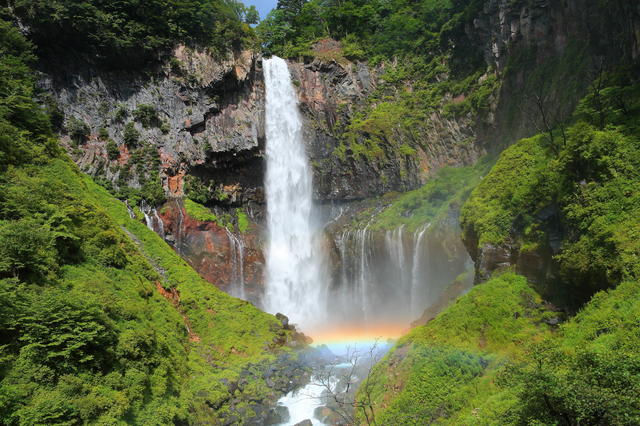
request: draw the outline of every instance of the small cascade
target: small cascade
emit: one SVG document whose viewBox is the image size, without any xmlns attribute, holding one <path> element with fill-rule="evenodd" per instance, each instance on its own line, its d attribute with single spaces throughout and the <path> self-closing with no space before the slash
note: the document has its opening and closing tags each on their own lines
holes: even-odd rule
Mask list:
<svg viewBox="0 0 640 426">
<path fill-rule="evenodd" d="M 152 211 L 153 218 L 155 219 L 157 228 L 156 227 L 156 232 L 164 239 L 165 237 L 164 224 L 158 213 L 156 208 L 153 208 Z"/>
<path fill-rule="evenodd" d="M 232 267 L 231 284 L 230 294 L 241 299 L 246 299 L 245 291 L 244 268 L 244 241 L 241 235 L 237 236 L 232 232 L 226 228 L 225 228 L 229 243 L 229 252 Z"/>
<path fill-rule="evenodd" d="M 414 243 L 412 266 L 410 298 L 411 314 L 413 318 L 417 318 L 421 313 L 424 308 L 424 304 L 419 299 L 419 292 L 421 285 L 423 282 L 422 278 L 424 278 L 422 264 L 422 243 L 424 236 L 431 224 L 426 224 L 416 230 L 413 237 Z M 428 259 L 428 255 L 424 257 Z"/>
<path fill-rule="evenodd" d="M 392 284 L 396 291 L 400 291 L 407 296 L 407 303 L 411 303 L 411 284 L 410 277 L 408 273 L 410 266 L 406 264 L 403 231 L 405 225 L 402 225 L 394 230 L 389 230 L 385 232 L 385 246 L 395 272 Z"/>
<path fill-rule="evenodd" d="M 178 217 L 178 222 L 175 228 L 175 236 L 174 234 L 175 242 L 175 246 L 180 252 L 181 248 L 183 231 L 184 219 L 184 207 L 181 205 L 177 205 Z"/>
<path fill-rule="evenodd" d="M 135 213 L 132 207 L 129 205 L 128 200 L 125 200 L 125 204 L 129 215 L 131 219 L 135 219 L 136 218 Z"/>
<path fill-rule="evenodd" d="M 335 234 L 336 260 L 336 272 L 333 276 L 334 282 L 331 287 L 330 317 L 338 322 L 376 328 L 379 324 L 406 327 L 421 316 L 425 309 L 437 302 L 442 293 L 457 277 L 468 269 L 467 258 L 462 256 L 451 259 L 451 247 L 444 241 L 434 240 L 436 234 L 430 233 L 431 225 L 425 224 L 409 232 L 405 224 L 390 230 L 375 230 L 371 222 L 360 229 L 347 229 Z M 446 234 L 437 234 L 439 240 Z"/>
<path fill-rule="evenodd" d="M 140 206 L 140 208 L 144 215 L 146 226 L 151 230 L 159 234 L 163 239 L 165 238 L 164 225 L 163 221 L 159 216 L 156 208 L 151 206 L 147 205 L 145 201 L 143 200 Z"/>
<path fill-rule="evenodd" d="M 359 251 L 356 257 L 358 260 L 358 278 L 356 286 L 360 300 L 361 310 L 365 323 L 370 319 L 370 305 L 369 300 L 370 294 L 369 289 L 370 285 L 369 280 L 371 253 L 371 246 L 370 242 L 371 238 L 371 234 L 367 232 L 369 227 L 369 223 L 364 229 L 356 231 L 355 236 L 356 243 Z"/>
</svg>

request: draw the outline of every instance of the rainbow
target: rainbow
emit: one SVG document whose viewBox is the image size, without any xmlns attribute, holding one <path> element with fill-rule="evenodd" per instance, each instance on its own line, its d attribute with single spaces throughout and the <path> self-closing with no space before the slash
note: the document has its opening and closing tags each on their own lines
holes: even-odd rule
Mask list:
<svg viewBox="0 0 640 426">
<path fill-rule="evenodd" d="M 337 355 L 344 353 L 350 350 L 358 350 L 367 349 L 375 345 L 382 347 L 391 343 L 406 333 L 409 329 L 406 323 L 404 324 L 386 324 L 370 325 L 364 326 L 360 324 L 344 324 L 326 328 L 311 330 L 307 333 L 313 340 L 312 346 L 316 347 L 325 345 L 333 352 Z"/>
</svg>

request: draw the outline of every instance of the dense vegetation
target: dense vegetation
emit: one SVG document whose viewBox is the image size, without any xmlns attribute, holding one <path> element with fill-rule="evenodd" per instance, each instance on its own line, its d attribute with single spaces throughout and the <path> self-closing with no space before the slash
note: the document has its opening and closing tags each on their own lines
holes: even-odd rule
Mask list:
<svg viewBox="0 0 640 426">
<path fill-rule="evenodd" d="M 360 389 L 359 399 L 378 424 L 421 424 L 426 420 L 449 424 L 637 424 L 640 419 L 640 402 L 637 397 L 640 386 L 640 329 L 637 322 L 640 305 L 640 291 L 638 231 L 640 227 L 640 175 L 638 130 L 640 110 L 637 72 L 634 68 L 601 74 L 576 109 L 572 124 L 523 140 L 504 151 L 488 175 L 484 177 L 462 208 L 463 233 L 467 241 L 479 246 L 502 245 L 522 253 L 544 251 L 560 234 L 561 245 L 551 260 L 558 265 L 559 276 L 537 289 L 578 313 L 565 321 L 554 306 L 544 303 L 526 279 L 511 272 L 500 273 L 475 288 L 425 326 L 415 328 L 397 344 Z"/>
<path fill-rule="evenodd" d="M 263 363 L 274 361 L 289 335 L 277 319 L 240 300 L 232 298 L 203 280 L 156 235 L 139 221 L 130 218 L 126 206 L 81 173 L 56 145 L 49 118 L 33 100 L 33 74 L 28 63 L 33 59 L 30 45 L 12 25 L 0 22 L 0 168 L 0 424 L 133 424 L 214 423 L 233 416 L 239 420 L 254 416 L 248 403 L 275 397 L 260 373 Z"/>
<path fill-rule="evenodd" d="M 97 60 L 110 66 L 127 67 L 139 66 L 150 60 L 156 59 L 177 43 L 195 44 L 215 50 L 223 51 L 230 47 L 238 47 L 243 41 L 252 37 L 252 31 L 243 21 L 254 23 L 256 18 L 255 8 L 247 8 L 241 3 L 234 0 L 154 0 L 141 2 L 133 0 L 117 1 L 45 0 L 18 0 L 9 2 L 11 14 L 27 27 L 30 35 L 42 54 L 46 54 L 50 58 L 56 55 L 67 56 L 71 50 L 84 55 L 86 59 Z"/>
<path fill-rule="evenodd" d="M 398 342 L 360 389 L 359 401 L 373 409 L 376 424 L 424 424 L 425 420 L 442 424 L 488 425 L 493 424 L 637 424 L 640 414 L 640 405 L 637 396 L 640 385 L 639 329 L 636 323 L 640 302 L 638 282 L 626 282 L 616 289 L 597 294 L 579 314 L 557 328 L 551 325 L 557 322 L 559 314 L 546 305 L 521 276 L 508 272 L 477 286 L 427 325 L 416 328 Z"/>
<path fill-rule="evenodd" d="M 615 285 L 623 280 L 640 278 L 638 259 L 640 252 L 638 241 L 640 198 L 638 190 L 640 183 L 640 142 L 638 137 L 640 106 L 640 87 L 635 69 L 601 76 L 593 85 L 588 95 L 580 102 L 574 117 L 575 125 L 523 140 L 504 151 L 497 164 L 474 192 L 462 212 L 462 221 L 465 238 L 480 248 L 487 244 L 509 244 L 522 253 L 540 250 L 551 245 L 552 231 L 563 236 L 562 250 L 556 253 L 560 276 L 554 286 L 562 291 L 565 303 L 575 306 L 585 302 L 595 291 Z"/>
<path fill-rule="evenodd" d="M 470 64 L 481 62 L 477 50 L 471 57 L 467 54 L 474 51 L 469 44 L 463 45 L 456 42 L 464 35 L 464 24 L 481 10 L 483 1 L 435 0 L 412 1 L 408 0 L 377 1 L 353 0 L 344 1 L 302 0 L 279 0 L 277 7 L 258 27 L 258 32 L 266 42 L 266 47 L 275 54 L 287 57 L 311 54 L 311 45 L 320 39 L 330 37 L 343 42 L 345 57 L 355 59 L 371 59 L 375 62 L 395 56 L 432 56 L 448 51 L 450 47 L 457 45 L 457 49 L 465 49 L 460 55 L 460 59 L 466 55 L 465 61 Z"/>
<path fill-rule="evenodd" d="M 423 186 L 415 190 L 400 194 L 388 194 L 383 198 L 391 198 L 389 205 L 379 212 L 369 209 L 358 215 L 360 225 L 370 223 L 371 229 L 394 229 L 404 224 L 407 231 L 412 232 L 428 223 L 433 224 L 444 221 L 451 212 L 459 210 L 471 191 L 480 181 L 491 165 L 491 157 L 486 157 L 473 166 L 453 168 L 453 167 L 443 168 Z"/>
</svg>

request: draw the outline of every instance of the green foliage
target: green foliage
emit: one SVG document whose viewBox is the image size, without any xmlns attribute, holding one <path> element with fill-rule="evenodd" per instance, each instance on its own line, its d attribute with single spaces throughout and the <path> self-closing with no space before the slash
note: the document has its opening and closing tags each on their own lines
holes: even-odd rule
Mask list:
<svg viewBox="0 0 640 426">
<path fill-rule="evenodd" d="M 365 53 L 369 57 L 385 57 L 415 55 L 417 51 L 435 53 L 438 49 L 456 45 L 460 38 L 464 36 L 464 23 L 473 19 L 474 12 L 481 10 L 481 3 L 477 1 L 467 3 L 447 0 L 422 0 L 418 2 L 403 0 L 381 1 L 352 0 L 337 2 L 328 2 L 320 0 L 308 1 L 279 1 L 277 7 L 258 25 L 257 30 L 268 50 L 281 56 L 295 56 L 305 52 L 305 47 L 311 42 L 324 37 L 331 37 L 343 41 L 350 52 L 357 52 L 357 56 Z M 463 51 L 465 55 L 469 57 L 469 52 Z"/>
<path fill-rule="evenodd" d="M 90 128 L 88 124 L 82 120 L 75 117 L 70 117 L 65 125 L 66 131 L 69 136 L 76 144 L 80 144 L 86 141 L 90 134 Z"/>
<path fill-rule="evenodd" d="M 532 346 L 528 351 L 527 362 L 513 365 L 499 377 L 501 386 L 516 389 L 520 403 L 514 406 L 514 413 L 520 422 L 546 424 L 561 422 L 571 419 L 579 424 L 637 424 L 640 420 L 640 402 L 637 397 L 640 387 L 640 334 L 636 323 L 640 312 L 639 283 L 626 281 L 613 291 L 596 294 L 588 305 L 569 322 L 561 326 L 559 335 Z"/>
<path fill-rule="evenodd" d="M 184 200 L 184 205 L 186 213 L 193 218 L 200 221 L 205 222 L 217 222 L 218 218 L 211 210 L 204 206 L 188 198 Z"/>
<path fill-rule="evenodd" d="M 132 148 L 136 146 L 139 142 L 140 134 L 135 127 L 135 124 L 132 122 L 128 122 L 125 126 L 123 132 L 123 140 L 127 147 Z"/>
<path fill-rule="evenodd" d="M 185 183 L 184 187 L 185 195 L 190 199 L 200 204 L 209 204 L 217 201 L 220 202 L 227 200 L 228 196 L 213 180 L 204 181 L 197 177 L 192 175 L 185 176 Z"/>
<path fill-rule="evenodd" d="M 125 205 L 78 171 L 75 165 L 56 146 L 50 132 L 49 120 L 32 100 L 33 75 L 23 60 L 31 49 L 19 33 L 2 23 L 0 27 L 0 126 L 11 144 L 2 145 L 0 188 L 0 417 L 2 424 L 222 424 L 235 403 L 274 397 L 259 371 L 252 376 L 250 387 L 240 381 L 243 371 L 256 370 L 265 363 L 272 362 L 289 336 L 276 318 L 222 292 L 204 280 L 157 235 L 138 220 L 130 219 Z M 238 422 L 246 420 L 240 412 Z"/>
<path fill-rule="evenodd" d="M 394 229 L 401 225 L 405 225 L 408 231 L 413 231 L 426 223 L 434 223 L 445 218 L 451 207 L 455 205 L 461 205 L 469 194 L 472 188 L 476 186 L 491 164 L 490 159 L 485 158 L 472 167 L 448 168 L 443 168 L 422 187 L 416 190 L 407 192 L 397 197 L 387 208 L 375 215 L 375 219 L 371 223 L 371 229 Z M 367 211 L 365 215 L 370 215 L 371 211 Z"/>
<path fill-rule="evenodd" d="M 57 270 L 57 255 L 54 234 L 47 226 L 31 218 L 25 218 L 15 221 L 0 221 L 0 277 L 15 277 L 24 280 L 31 279 L 35 281 L 45 279 Z"/>
<path fill-rule="evenodd" d="M 109 135 L 108 131 L 105 127 L 101 127 L 99 130 L 98 135 L 101 141 L 106 141 L 109 139 Z"/>
<path fill-rule="evenodd" d="M 127 117 L 129 113 L 127 109 L 124 105 L 121 105 L 114 111 L 113 116 L 113 121 L 118 123 L 122 123 Z"/>
<path fill-rule="evenodd" d="M 503 243 L 509 237 L 512 224 L 516 217 L 524 212 L 535 211 L 550 204 L 558 187 L 558 177 L 554 170 L 549 170 L 548 165 L 550 160 L 549 155 L 542 142 L 543 136 L 538 136 L 522 140 L 502 152 L 496 164 L 473 192 L 461 211 L 461 223 L 466 239 L 477 241 L 479 245 L 490 243 L 495 244 Z"/>
<path fill-rule="evenodd" d="M 136 1 L 129 0 L 113 3 L 64 0 L 18 0 L 12 4 L 12 11 L 22 23 L 30 28 L 30 35 L 41 51 L 60 54 L 60 47 L 97 59 L 107 66 L 135 68 L 158 59 L 159 54 L 165 53 L 178 42 L 205 46 L 221 50 L 239 46 L 242 40 L 251 37 L 251 29 L 241 22 L 245 9 L 243 5 L 235 1 L 209 0 L 168 1 L 160 0 L 145 1 L 143 12 Z"/>
<path fill-rule="evenodd" d="M 549 244 L 545 211 L 555 209 L 566 236 L 561 251 L 555 258 L 558 262 L 563 284 L 554 286 L 564 291 L 562 303 L 568 303 L 573 309 L 581 305 L 596 291 L 615 285 L 622 280 L 637 279 L 640 275 L 637 259 L 640 252 L 638 241 L 640 199 L 636 188 L 640 185 L 640 147 L 636 132 L 640 103 L 633 97 L 624 99 L 624 108 L 617 99 L 620 93 L 639 94 L 638 85 L 629 74 L 608 76 L 617 86 L 604 85 L 599 89 L 599 101 L 595 102 L 594 91 L 580 103 L 576 115 L 577 122 L 562 132 L 556 132 L 555 138 L 563 141 L 558 151 L 549 146 L 547 136 L 541 135 L 522 140 L 503 152 L 494 168 L 474 191 L 462 209 L 461 220 L 465 239 L 473 244 L 499 244 L 510 242 L 525 250 Z M 606 125 L 603 129 L 598 129 L 602 119 Z"/>
<path fill-rule="evenodd" d="M 242 233 L 246 233 L 248 230 L 250 226 L 250 222 L 248 217 L 245 212 L 240 209 L 236 210 L 237 219 L 237 223 L 238 231 Z"/>
<path fill-rule="evenodd" d="M 133 112 L 133 116 L 136 121 L 140 123 L 146 130 L 146 128 L 158 126 L 159 122 L 157 111 L 153 105 L 145 104 L 140 104 Z"/>
<path fill-rule="evenodd" d="M 517 359 L 522 355 L 524 344 L 549 334 L 543 319 L 555 315 L 544 307 L 540 298 L 528 285 L 524 278 L 508 272 L 474 288 L 425 326 L 416 327 L 403 337 L 376 367 L 368 379 L 376 424 L 400 424 L 417 425 L 434 422 L 460 425 L 458 416 L 484 404 L 496 402 L 490 398 L 500 391 L 492 381 L 506 360 Z M 492 410 L 480 411 L 480 417 L 468 424 L 492 424 L 486 415 L 499 408 L 496 417 L 491 417 L 494 423 L 509 423 L 501 405 Z M 368 397 L 362 393 L 362 385 L 358 398 L 366 401 Z M 388 368 L 393 368 L 393 373 L 389 374 Z"/>
<path fill-rule="evenodd" d="M 35 60 L 31 44 L 25 40 L 21 33 L 7 22 L 0 20 L 0 164 L 0 170 L 4 170 L 10 164 L 19 164 L 40 159 L 44 159 L 58 150 L 57 145 L 52 137 L 49 119 L 33 99 L 35 77 L 29 65 Z"/>
<path fill-rule="evenodd" d="M 120 151 L 118 146 L 115 141 L 111 140 L 113 139 L 108 139 L 106 144 L 105 146 L 109 160 L 113 161 L 114 160 L 118 159 L 120 155 Z"/>
</svg>

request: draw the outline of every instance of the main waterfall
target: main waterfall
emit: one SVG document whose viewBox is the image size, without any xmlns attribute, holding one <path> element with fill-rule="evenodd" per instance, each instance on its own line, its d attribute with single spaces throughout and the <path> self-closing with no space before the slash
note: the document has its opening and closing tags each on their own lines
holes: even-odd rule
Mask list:
<svg viewBox="0 0 640 426">
<path fill-rule="evenodd" d="M 327 284 L 320 278 L 323 261 L 323 253 L 318 243 L 318 230 L 312 219 L 312 183 L 310 167 L 307 158 L 302 133 L 302 122 L 299 114 L 296 95 L 286 62 L 276 56 L 264 60 L 264 73 L 266 89 L 266 146 L 267 168 L 265 186 L 267 206 L 268 245 L 266 253 L 266 291 L 264 303 L 266 310 L 273 313 L 282 312 L 289 316 L 291 320 L 305 328 L 311 327 L 324 319 Z"/>
</svg>

